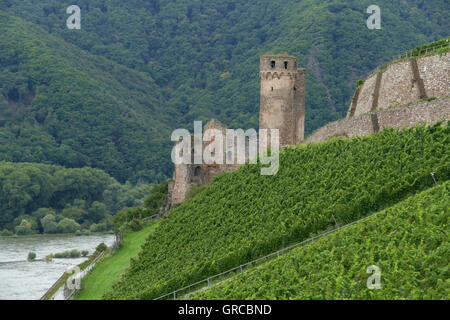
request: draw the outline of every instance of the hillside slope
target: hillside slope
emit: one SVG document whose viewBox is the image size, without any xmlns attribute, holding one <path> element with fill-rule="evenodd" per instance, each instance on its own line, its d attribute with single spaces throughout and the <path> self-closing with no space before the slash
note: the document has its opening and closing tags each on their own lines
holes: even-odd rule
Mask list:
<svg viewBox="0 0 450 320">
<path fill-rule="evenodd" d="M 260 176 L 260 166 L 246 165 L 233 173 L 217 176 L 210 186 L 172 211 L 162 222 L 157 231 L 149 237 L 138 259 L 133 262 L 121 281 L 107 294 L 106 298 L 150 299 L 226 270 L 284 247 L 335 227 L 336 222 L 340 225 L 350 222 L 398 202 L 409 195 L 432 186 L 434 181 L 429 173 L 434 172 L 439 182 L 448 180 L 450 173 L 450 156 L 448 147 L 450 127 L 436 125 L 431 127 L 418 127 L 399 131 L 387 129 L 376 135 L 351 139 L 335 139 L 319 144 L 301 145 L 284 149 L 280 155 L 280 170 L 275 176 Z"/>
<path fill-rule="evenodd" d="M 123 242 L 120 249 L 112 255 L 106 257 L 96 264 L 94 269 L 82 280 L 82 290 L 76 295 L 75 300 L 98 300 L 102 298 L 102 296 L 110 290 L 115 280 L 121 276 L 129 265 L 131 259 L 136 257 L 147 237 L 157 228 L 159 221 L 158 220 L 152 222 L 141 230 L 134 232 L 125 233 Z"/>
<path fill-rule="evenodd" d="M 171 174 L 170 167 L 170 128 L 176 125 L 177 112 L 166 104 L 152 78 L 147 75 L 119 65 L 104 58 L 92 55 L 54 36 L 48 34 L 38 26 L 0 12 L 0 96 L 0 160 L 19 162 L 34 162 L 58 164 L 68 167 L 90 166 L 103 169 L 120 181 L 141 178 L 148 181 L 161 180 Z"/>
<path fill-rule="evenodd" d="M 122 181 L 131 176 L 157 180 L 171 175 L 170 152 L 161 145 L 170 144 L 169 133 L 176 126 L 192 128 L 192 121 L 216 118 L 229 127 L 257 128 L 259 105 L 259 55 L 286 52 L 299 57 L 299 65 L 308 69 L 307 93 L 306 134 L 346 114 L 355 80 L 366 77 L 369 71 L 407 49 L 448 36 L 450 22 L 447 18 L 450 9 L 446 0 L 422 1 L 381 0 L 377 2 L 382 11 L 382 30 L 368 30 L 366 8 L 374 3 L 369 0 L 234 0 L 225 2 L 217 0 L 202 1 L 198 0 L 80 0 L 76 2 L 82 9 L 82 30 L 66 29 L 67 2 L 62 0 L 21 1 L 1 0 L 0 9 L 33 23 L 10 26 L 18 28 L 22 33 L 2 32 L 6 52 L 20 52 L 28 47 L 20 44 L 21 39 L 39 39 L 41 48 L 48 39 L 62 39 L 96 56 L 101 56 L 147 75 L 139 75 L 116 65 L 106 64 L 94 56 L 84 59 L 85 54 L 71 47 L 62 51 L 52 45 L 58 56 L 70 59 L 64 63 L 86 71 L 81 78 L 92 78 L 102 70 L 108 73 L 93 86 L 100 88 L 91 101 L 106 101 L 104 95 L 113 95 L 117 100 L 110 105 L 129 105 L 138 114 L 132 115 L 121 108 L 122 113 L 104 105 L 94 109 L 88 99 L 78 99 L 78 108 L 90 111 L 83 120 L 98 129 L 94 136 L 85 134 L 87 126 L 73 126 L 84 128 L 71 135 L 84 138 L 67 138 L 68 131 L 60 128 L 75 119 L 66 115 L 69 110 L 52 118 L 59 105 L 51 96 L 43 103 L 28 94 L 27 83 L 36 84 L 28 80 L 27 65 L 13 56 L 8 58 L 7 69 L 19 68 L 21 75 L 10 80 L 0 96 L 0 109 L 5 109 L 7 96 L 11 98 L 9 113 L 14 113 L 16 99 L 38 111 L 38 120 L 21 118 L 3 133 L 15 146 L 0 151 L 0 159 L 25 157 L 27 161 L 43 161 L 71 166 L 90 163 L 107 171 Z M 64 91 L 69 85 L 65 84 L 58 92 L 57 100 L 73 100 Z M 104 87 L 105 78 L 118 80 L 121 84 L 111 83 L 117 92 Z M 55 77 L 41 76 L 56 86 L 65 82 Z M 141 105 L 144 110 L 150 105 L 151 115 L 136 111 Z M 43 132 L 39 122 L 53 125 Z M 41 59 L 38 63 L 43 66 L 50 65 L 50 61 Z M 105 119 L 93 120 L 97 115 L 106 113 Z M 64 73 L 71 76 L 78 74 L 71 69 Z M 54 62 L 53 53 L 47 50 L 46 54 Z M 37 32 L 35 25 L 42 27 L 46 32 Z M 45 70 L 34 70 L 37 78 Z M 146 124 L 146 129 L 141 128 L 139 118 Z M 83 87 L 82 93 L 87 95 L 90 89 Z M 65 44 L 59 43 L 56 47 L 67 48 Z M 139 91 L 135 96 L 127 90 Z M 27 54 L 41 52 L 34 49 Z M 18 136 L 18 126 L 23 128 Z M 43 145 L 39 140 L 49 141 Z"/>
<path fill-rule="evenodd" d="M 449 279 L 448 253 L 450 249 L 448 229 L 449 223 L 450 191 L 450 181 L 413 196 L 381 212 L 375 216 L 302 247 L 296 248 L 284 255 L 200 293 L 193 295 L 191 299 L 354 299 L 449 299 L 450 290 Z M 372 265 L 378 266 L 381 271 L 381 290 L 367 289 L 367 279 L 373 273 L 367 274 L 367 268 Z"/>
</svg>

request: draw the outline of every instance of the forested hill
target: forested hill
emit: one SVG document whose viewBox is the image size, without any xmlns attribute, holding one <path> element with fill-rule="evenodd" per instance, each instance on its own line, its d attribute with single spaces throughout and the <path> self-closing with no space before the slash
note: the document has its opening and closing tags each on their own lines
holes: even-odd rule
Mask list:
<svg viewBox="0 0 450 320">
<path fill-rule="evenodd" d="M 134 176 L 157 181 L 171 173 L 169 132 L 176 126 L 191 128 L 193 120 L 207 120 L 214 117 L 231 127 L 257 128 L 259 105 L 259 58 L 260 54 L 285 52 L 298 56 L 300 65 L 308 69 L 306 126 L 307 134 L 328 122 L 345 115 L 356 79 L 365 78 L 369 71 L 407 49 L 448 36 L 448 4 L 446 0 L 376 1 L 382 11 L 382 30 L 368 30 L 366 8 L 374 3 L 370 0 L 207 0 L 78 0 L 82 17 L 82 30 L 66 29 L 66 1 L 58 0 L 22 1 L 0 0 L 0 10 L 27 20 L 30 24 L 2 15 L 0 61 L 2 75 L 0 100 L 2 123 L 2 140 L 8 139 L 11 149 L 6 150 L 2 141 L 0 159 L 17 161 L 25 157 L 30 161 L 56 163 L 68 166 L 90 165 L 104 169 L 121 181 Z M 17 105 L 29 108 L 25 116 L 17 116 Z"/>
<path fill-rule="evenodd" d="M 103 169 L 122 182 L 134 177 L 135 181 L 140 178 L 147 181 L 160 180 L 171 174 L 170 159 L 167 155 L 170 145 L 170 128 L 178 115 L 174 107 L 168 106 L 158 87 L 149 75 L 132 70 L 99 56 L 95 56 L 48 33 L 39 27 L 23 20 L 0 12 L 0 34 L 0 91 L 0 160 L 19 162 L 36 162 L 62 165 L 68 167 L 79 167 L 88 166 Z"/>
</svg>

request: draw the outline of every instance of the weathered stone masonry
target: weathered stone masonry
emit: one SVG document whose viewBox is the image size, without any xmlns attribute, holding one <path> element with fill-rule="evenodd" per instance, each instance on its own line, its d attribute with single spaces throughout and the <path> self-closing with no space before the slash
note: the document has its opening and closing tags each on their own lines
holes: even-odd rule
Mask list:
<svg viewBox="0 0 450 320">
<path fill-rule="evenodd" d="M 278 129 L 280 136 L 280 146 L 294 145 L 304 140 L 305 108 L 305 92 L 306 74 L 305 69 L 297 69 L 297 58 L 285 55 L 261 56 L 260 65 L 261 93 L 260 100 L 260 129 Z M 192 165 L 176 164 L 173 182 L 169 186 L 169 193 L 173 205 L 185 202 L 187 193 L 192 187 L 211 183 L 213 177 L 223 172 L 229 172 L 237 170 L 240 166 L 239 164 L 211 164 Z M 210 120 L 203 130 L 216 129 L 221 130 L 225 135 L 226 127 L 217 120 Z M 247 145 L 245 158 L 248 159 L 248 147 Z M 208 143 L 203 143 L 204 149 Z M 229 149 L 224 145 L 224 151 Z"/>
<path fill-rule="evenodd" d="M 390 64 L 385 71 L 376 73 L 372 75 L 365 81 L 364 85 L 355 92 L 347 117 L 358 116 L 376 110 L 382 110 L 398 106 L 416 102 L 421 99 L 434 97 L 435 98 L 443 98 L 448 96 L 450 91 L 450 53 L 441 54 L 443 55 L 438 54 L 405 60 Z"/>
<path fill-rule="evenodd" d="M 379 131 L 385 128 L 408 128 L 418 124 L 432 124 L 441 121 L 447 122 L 450 118 L 450 97 L 445 98 L 430 101 L 420 102 L 405 106 L 400 106 L 391 108 L 384 110 L 379 110 L 372 113 L 368 113 L 330 123 L 316 131 L 305 140 L 304 143 L 317 142 L 324 141 L 333 137 L 351 137 L 368 135 L 376 132 L 373 122 L 375 115 Z"/>
<path fill-rule="evenodd" d="M 297 69 L 297 58 L 291 56 L 279 55 L 263 56 L 260 59 L 260 77 L 261 81 L 260 100 L 260 129 L 278 129 L 280 136 L 280 146 L 294 145 L 301 142 L 304 138 L 305 104 L 305 88 L 306 74 L 305 69 Z"/>
</svg>

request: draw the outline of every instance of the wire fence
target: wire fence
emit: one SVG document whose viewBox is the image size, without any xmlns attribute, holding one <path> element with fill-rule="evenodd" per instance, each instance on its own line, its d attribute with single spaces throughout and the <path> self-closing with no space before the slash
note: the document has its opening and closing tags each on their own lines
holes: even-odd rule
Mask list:
<svg viewBox="0 0 450 320">
<path fill-rule="evenodd" d="M 353 225 L 376 215 L 382 211 L 380 211 L 345 225 L 336 228 L 318 235 L 286 247 L 262 257 L 256 259 L 223 272 L 209 277 L 161 296 L 153 300 L 175 300 L 180 297 L 186 297 L 194 293 L 211 287 L 212 286 L 229 279 L 236 275 L 244 272 L 244 270 L 280 256 L 294 248 L 301 246 L 335 232 Z"/>
<path fill-rule="evenodd" d="M 156 214 L 155 215 L 143 218 L 142 221 L 142 222 L 146 223 L 160 218 L 160 215 Z"/>
<path fill-rule="evenodd" d="M 93 269 L 93 268 L 101 258 L 105 255 L 105 251 L 103 251 L 84 269 L 75 275 L 70 277 L 67 281 L 73 281 L 73 280 L 77 281 L 81 283 L 81 280 L 87 275 L 89 271 Z M 70 300 L 74 294 L 80 290 L 81 289 L 76 287 L 72 289 L 68 295 L 64 297 L 66 301 L 67 300 Z"/>
<path fill-rule="evenodd" d="M 392 62 L 394 62 L 400 60 L 412 58 L 417 58 L 421 56 L 426 55 L 435 51 L 441 48 L 449 46 L 450 45 L 449 41 L 441 44 L 426 48 L 418 50 L 416 49 L 412 49 L 394 57 L 391 61 L 385 64 L 378 66 L 373 70 L 369 73 L 369 77 L 374 74 L 380 71 L 385 69 Z"/>
</svg>

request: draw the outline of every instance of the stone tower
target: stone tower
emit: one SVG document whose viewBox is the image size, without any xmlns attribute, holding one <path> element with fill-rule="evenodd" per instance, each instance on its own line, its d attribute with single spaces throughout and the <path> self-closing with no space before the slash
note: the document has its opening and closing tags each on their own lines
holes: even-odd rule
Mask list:
<svg viewBox="0 0 450 320">
<path fill-rule="evenodd" d="M 306 73 L 305 69 L 299 69 L 297 65 L 297 58 L 292 56 L 282 55 L 268 55 L 260 57 L 260 76 L 261 80 L 260 99 L 260 129 L 279 129 L 280 139 L 280 147 L 297 144 L 304 139 L 305 107 L 305 89 Z"/>
</svg>

